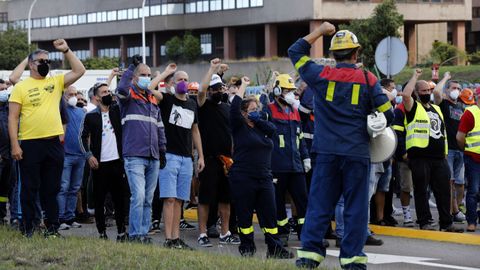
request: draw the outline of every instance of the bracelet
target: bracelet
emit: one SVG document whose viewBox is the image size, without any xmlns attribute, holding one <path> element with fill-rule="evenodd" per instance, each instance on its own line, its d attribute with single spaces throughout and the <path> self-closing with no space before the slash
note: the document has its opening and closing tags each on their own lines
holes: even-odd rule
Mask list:
<svg viewBox="0 0 480 270">
<path fill-rule="evenodd" d="M 63 52 L 64 54 L 70 51 L 70 48 L 68 48 L 64 51 Z"/>
</svg>

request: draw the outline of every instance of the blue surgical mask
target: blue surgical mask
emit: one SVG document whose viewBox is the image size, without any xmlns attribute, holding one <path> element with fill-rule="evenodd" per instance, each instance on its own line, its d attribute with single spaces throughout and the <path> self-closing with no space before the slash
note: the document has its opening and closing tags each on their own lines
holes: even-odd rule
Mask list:
<svg viewBox="0 0 480 270">
<path fill-rule="evenodd" d="M 403 97 L 401 96 L 396 96 L 395 99 L 395 103 L 398 104 L 402 103 L 403 99 Z"/>
<path fill-rule="evenodd" d="M 3 90 L 1 91 L 0 92 L 0 102 L 7 102 L 9 98 L 9 94 L 10 95 L 8 91 L 4 90 Z"/>
<path fill-rule="evenodd" d="M 144 76 L 140 76 L 138 80 L 138 86 L 144 90 L 147 90 L 150 84 L 151 80 L 151 78 L 149 77 Z"/>
</svg>

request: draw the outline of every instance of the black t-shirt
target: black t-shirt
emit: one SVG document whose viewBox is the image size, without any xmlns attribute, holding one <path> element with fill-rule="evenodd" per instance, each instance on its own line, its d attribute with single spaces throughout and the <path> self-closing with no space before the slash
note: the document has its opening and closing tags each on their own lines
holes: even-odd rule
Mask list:
<svg viewBox="0 0 480 270">
<path fill-rule="evenodd" d="M 185 101 L 178 99 L 173 95 L 168 94 L 164 94 L 163 99 L 160 103 L 161 114 L 165 129 L 165 133 L 167 141 L 167 153 L 188 157 L 192 157 L 192 125 L 198 123 L 197 109 L 197 105 L 195 101 L 189 98 Z"/>
<path fill-rule="evenodd" d="M 448 141 L 448 148 L 454 150 L 460 150 L 457 143 L 456 138 L 456 134 L 458 130 L 459 123 L 464 111 L 464 106 L 461 102 L 453 103 L 451 101 L 444 99 L 439 105 L 443 114 L 446 126 L 447 137 Z"/>
<path fill-rule="evenodd" d="M 444 138 L 445 127 L 444 123 L 439 115 L 431 105 L 428 109 L 424 107 L 430 119 L 430 123 L 429 142 L 428 146 L 424 148 L 413 147 L 407 150 L 408 156 L 409 159 L 418 157 L 427 158 L 436 158 L 441 159 L 445 158 L 445 136 Z M 407 123 L 410 123 L 414 118 L 417 107 L 417 102 L 415 102 L 410 112 L 406 112 Z"/>
<path fill-rule="evenodd" d="M 211 100 L 207 99 L 202 107 L 198 108 L 199 126 L 202 140 L 203 152 L 205 157 L 215 157 L 219 155 L 224 155 L 231 156 L 232 146 L 232 142 L 229 116 L 230 110 L 230 106 L 222 101 L 220 104 L 214 104 Z"/>
</svg>

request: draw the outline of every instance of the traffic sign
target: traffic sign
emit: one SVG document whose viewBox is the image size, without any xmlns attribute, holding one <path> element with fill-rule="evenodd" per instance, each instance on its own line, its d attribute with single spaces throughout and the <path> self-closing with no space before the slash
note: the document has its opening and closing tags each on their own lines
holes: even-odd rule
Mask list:
<svg viewBox="0 0 480 270">
<path fill-rule="evenodd" d="M 408 58 L 408 52 L 406 47 L 404 43 L 399 39 L 395 37 L 387 37 L 380 42 L 377 47 L 375 53 L 375 63 L 378 68 L 382 73 L 388 77 L 398 74 L 405 66 L 407 62 Z"/>
</svg>

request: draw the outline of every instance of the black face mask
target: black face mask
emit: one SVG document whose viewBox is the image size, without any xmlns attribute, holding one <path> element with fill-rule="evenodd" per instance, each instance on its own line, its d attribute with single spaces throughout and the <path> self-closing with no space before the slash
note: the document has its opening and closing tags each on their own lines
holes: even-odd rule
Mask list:
<svg viewBox="0 0 480 270">
<path fill-rule="evenodd" d="M 76 107 L 83 108 L 85 105 L 82 103 L 78 103 L 77 102 Z"/>
<path fill-rule="evenodd" d="M 422 95 L 419 95 L 419 98 L 421 102 L 425 104 L 429 102 L 430 102 L 430 94 L 426 94 Z"/>
<path fill-rule="evenodd" d="M 113 99 L 112 95 L 105 95 L 107 96 L 103 96 L 101 99 L 101 103 L 106 106 L 110 106 L 112 104 L 113 100 Z"/>
<path fill-rule="evenodd" d="M 45 77 L 49 72 L 49 65 L 46 63 L 42 63 L 37 66 L 37 70 L 40 76 Z"/>
<path fill-rule="evenodd" d="M 213 102 L 217 104 L 218 103 L 222 100 L 222 98 L 223 94 L 220 92 L 215 92 L 217 93 L 213 93 L 210 97 L 212 101 Z"/>
</svg>

